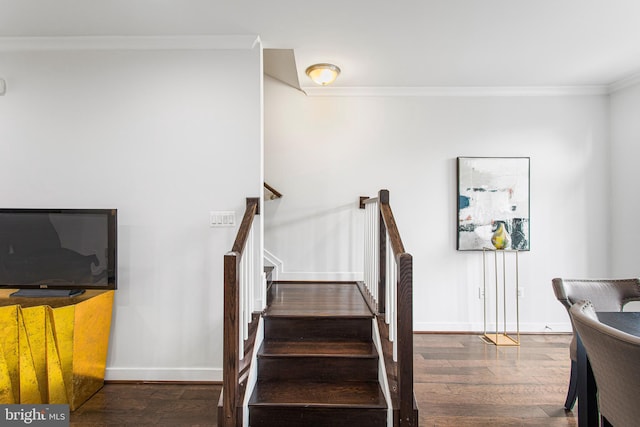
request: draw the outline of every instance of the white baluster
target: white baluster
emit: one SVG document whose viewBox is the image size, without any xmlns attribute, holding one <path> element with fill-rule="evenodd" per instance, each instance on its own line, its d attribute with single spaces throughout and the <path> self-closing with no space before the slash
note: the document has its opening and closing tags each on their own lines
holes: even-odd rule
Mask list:
<svg viewBox="0 0 640 427">
<path fill-rule="evenodd" d="M 369 210 L 367 205 L 365 203 L 364 224 L 364 281 L 366 289 L 370 290 L 370 252 L 370 231 Z"/>
<path fill-rule="evenodd" d="M 397 361 L 397 311 L 396 307 L 397 301 L 397 267 L 390 239 L 387 232 L 386 253 L 386 286 L 385 286 L 387 298 L 386 303 L 386 321 L 389 325 L 389 338 L 393 345 L 393 355 L 394 361 Z"/>
<path fill-rule="evenodd" d="M 372 221 L 373 227 L 371 228 L 373 234 L 372 257 L 373 261 L 372 280 L 372 284 L 375 300 L 377 304 L 379 297 L 379 288 L 378 284 L 380 275 L 379 272 L 379 268 L 380 264 L 379 259 L 379 239 L 379 204 L 377 200 L 373 205 L 372 214 Z"/>
</svg>

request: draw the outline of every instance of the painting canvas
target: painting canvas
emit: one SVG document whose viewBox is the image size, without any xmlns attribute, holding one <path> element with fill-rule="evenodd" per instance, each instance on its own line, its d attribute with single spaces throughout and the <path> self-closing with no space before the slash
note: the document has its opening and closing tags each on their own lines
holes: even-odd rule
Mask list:
<svg viewBox="0 0 640 427">
<path fill-rule="evenodd" d="M 505 249 L 526 251 L 530 249 L 529 216 L 530 211 L 529 190 L 530 173 L 529 175 L 530 158 L 522 157 L 457 157 L 458 183 L 458 215 L 457 250 Z"/>
</svg>

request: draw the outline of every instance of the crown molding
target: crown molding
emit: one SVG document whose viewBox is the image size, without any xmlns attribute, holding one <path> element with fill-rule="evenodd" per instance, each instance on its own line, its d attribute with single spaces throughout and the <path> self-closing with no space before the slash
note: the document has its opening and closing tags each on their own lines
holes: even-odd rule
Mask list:
<svg viewBox="0 0 640 427">
<path fill-rule="evenodd" d="M 205 35 L 203 36 L 71 36 L 49 37 L 0 37 L 0 51 L 49 51 L 72 50 L 198 50 L 253 49 L 256 44 L 260 44 L 260 38 L 255 35 Z"/>
<path fill-rule="evenodd" d="M 605 85 L 595 85 L 591 86 L 559 86 L 537 87 L 303 87 L 302 91 L 312 97 L 430 97 L 485 97 L 508 96 L 570 96 L 605 95 L 609 93 L 609 87 Z"/>
<path fill-rule="evenodd" d="M 609 93 L 613 93 L 620 90 L 633 86 L 640 84 L 640 72 L 635 74 L 627 77 L 614 82 L 608 86 Z"/>
</svg>

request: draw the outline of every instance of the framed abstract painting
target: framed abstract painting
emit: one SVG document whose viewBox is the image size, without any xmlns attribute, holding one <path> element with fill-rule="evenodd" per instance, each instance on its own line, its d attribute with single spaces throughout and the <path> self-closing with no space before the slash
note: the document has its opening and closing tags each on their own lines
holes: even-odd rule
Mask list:
<svg viewBox="0 0 640 427">
<path fill-rule="evenodd" d="M 457 157 L 457 249 L 461 251 L 491 249 L 528 251 L 530 247 L 530 157 Z"/>
</svg>

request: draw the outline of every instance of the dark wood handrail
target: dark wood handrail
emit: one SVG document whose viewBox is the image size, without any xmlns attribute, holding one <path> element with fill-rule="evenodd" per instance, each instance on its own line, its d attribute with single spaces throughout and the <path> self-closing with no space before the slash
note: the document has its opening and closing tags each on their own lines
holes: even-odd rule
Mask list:
<svg viewBox="0 0 640 427">
<path fill-rule="evenodd" d="M 259 214 L 259 198 L 246 198 L 246 209 L 232 249 L 232 252 L 242 253 L 246 244 L 253 221 L 254 216 Z"/>
<path fill-rule="evenodd" d="M 404 245 L 400 236 L 396 222 L 393 213 L 389 204 L 381 203 L 380 208 L 381 213 L 389 236 L 390 241 L 394 254 L 397 255 L 405 253 Z"/>
<path fill-rule="evenodd" d="M 378 201 L 378 198 L 371 198 L 367 196 L 360 196 L 359 199 L 359 208 L 361 209 L 365 209 L 365 205 L 367 204 L 374 203 Z"/>
<path fill-rule="evenodd" d="M 267 189 L 271 194 L 272 192 L 273 197 L 270 197 L 271 200 L 284 197 L 283 196 L 283 194 L 278 191 L 274 188 L 265 182 L 263 182 L 263 185 L 265 189 Z"/>
<path fill-rule="evenodd" d="M 240 263 L 253 223 L 255 215 L 259 214 L 259 198 L 247 198 L 246 209 L 231 252 L 224 255 L 224 294 L 223 371 L 222 407 L 219 414 L 219 421 L 222 427 L 236 427 L 241 425 L 242 410 L 238 407 L 242 401 L 241 388 L 239 384 L 240 370 L 240 352 L 239 348 L 241 323 L 240 306 Z"/>
</svg>

